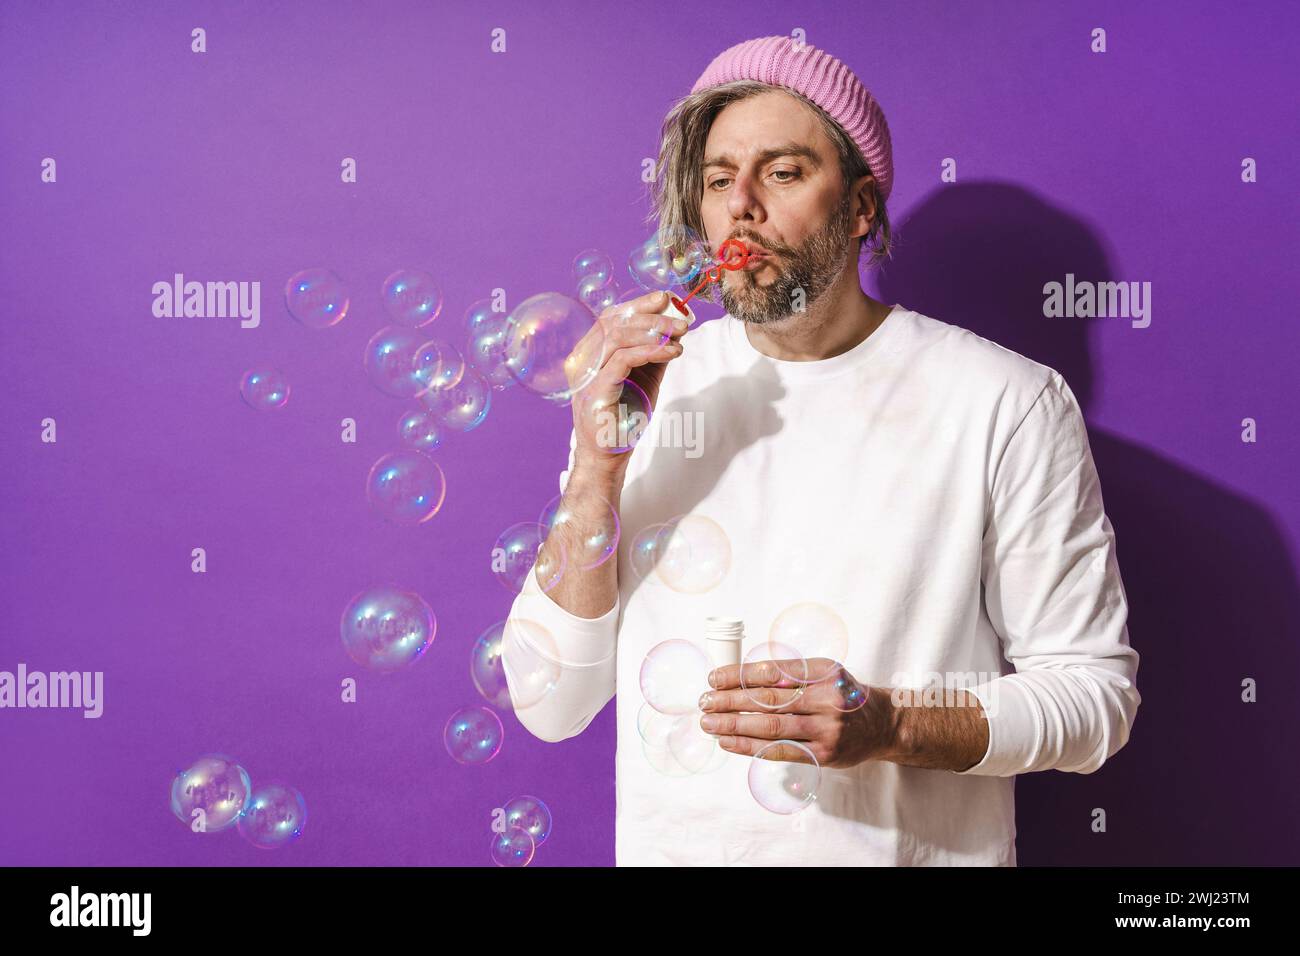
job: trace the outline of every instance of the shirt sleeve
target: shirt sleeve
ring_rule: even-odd
[[[1127,742],[1141,698],[1135,684],[1139,656],[1128,642],[1126,598],[1117,562],[1115,533],[1107,516],[1083,418],[1075,396],[1059,373],[1054,372],[1010,438],[995,471],[983,541],[982,577],[985,608],[1014,672],[966,689],[981,701],[988,721],[989,743],[983,759],[962,774],[1004,776],[1051,769],[1092,774]]]
[[[528,571],[522,590],[513,603],[504,628],[501,652],[502,664],[516,716],[528,731],[542,740],[557,742],[576,735],[585,729],[616,693],[616,639],[620,607],[619,596],[609,611],[595,619],[581,618],[559,605],[537,583],[534,567]],[[568,468],[560,474],[560,492],[564,491],[574,464],[576,435],[571,434]]]

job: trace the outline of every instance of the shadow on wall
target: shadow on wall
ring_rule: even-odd
[[[1136,683],[1142,699],[1129,744],[1092,776],[1050,771],[1016,779],[1019,865],[1294,865],[1300,858],[1300,820],[1295,809],[1295,765],[1291,760],[1290,732],[1300,724],[1300,708],[1292,684],[1300,672],[1300,589],[1282,529],[1262,502],[1249,500],[1120,435],[1089,427],[1091,449],[1100,475],[1105,509],[1115,529],[1117,555],[1129,605],[1129,639],[1141,656]],[[880,298],[962,327],[1061,372],[1088,415],[1097,378],[1089,351],[1089,320],[1044,318],[1042,285],[1071,273],[1081,280],[1114,280],[1102,241],[1082,222],[1023,188],[1001,183],[972,183],[938,189],[898,226],[895,256],[876,277]],[[1243,704],[1241,682],[1248,676],[1258,681],[1259,703]],[[1092,832],[1094,807],[1106,810],[1106,833]]]

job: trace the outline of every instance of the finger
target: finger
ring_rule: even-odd
[[[806,663],[803,659],[787,659],[785,660],[768,660],[751,662],[740,665],[726,665],[709,672],[709,682],[713,688],[721,690],[743,687],[751,689],[764,686],[781,687],[793,687],[800,686],[806,682],[792,679],[789,675],[805,673]]]
[[[624,320],[633,313],[662,313],[669,303],[668,293],[664,291],[654,291],[630,300],[613,304],[605,308],[598,317],[603,323],[616,323]]]
[[[771,760],[812,764],[816,758],[810,759],[808,752],[795,745],[781,743],[773,744],[765,739],[734,736],[718,739],[719,746],[731,753],[754,757],[762,750],[764,760]]]
[[[650,345],[662,345],[682,335],[686,330],[685,322],[680,323],[680,327],[667,317],[656,317],[645,317],[644,321],[617,326],[610,329],[604,341],[605,354],[606,358],[619,348],[632,348]]]
[[[766,740],[788,740],[809,741],[814,739],[815,725],[809,717],[791,714],[752,714],[713,713],[700,716],[700,727],[714,736],[732,736]]]
[[[768,709],[779,710],[783,713],[816,713],[815,709],[810,708],[803,688],[752,687],[744,689],[706,692],[700,699],[700,710],[707,712],[754,712]]]
[[[665,363],[682,354],[683,348],[679,342],[670,342],[663,345],[652,345],[617,349],[609,358],[594,381],[599,394],[616,394],[633,369],[653,363]]]

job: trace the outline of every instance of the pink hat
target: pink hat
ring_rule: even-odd
[[[848,67],[835,57],[806,43],[798,44],[789,36],[779,35],[748,40],[731,47],[717,56],[694,85],[691,92],[738,80],[753,80],[796,90],[819,106],[840,124],[860,149],[875,179],[882,198],[889,198],[893,179],[891,139],[883,111],[875,99]]]

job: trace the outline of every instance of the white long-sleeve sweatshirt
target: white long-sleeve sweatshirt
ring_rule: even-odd
[[[1034,771],[1094,772],[1128,740],[1140,699],[1135,682],[1139,654],[1128,645],[1126,596],[1080,407],[1060,373],[959,327],[896,306],[875,332],[845,353],[820,361],[782,361],[763,356],[749,341],[743,323],[727,315],[686,332],[684,354],[667,366],[655,414],[630,459],[622,496],[617,604],[599,619],[575,617],[539,588],[533,574],[511,609],[510,622],[533,621],[550,632],[558,678],[549,694],[521,709],[516,672],[525,663],[509,626],[502,657],[520,721],[538,738],[555,742],[579,734],[616,695],[616,865],[1015,865],[1014,775]],[[848,769],[822,769],[816,800],[795,815],[772,813],[754,799],[747,781],[751,758],[727,753],[720,768],[703,774],[664,774],[661,760],[649,760],[636,721],[644,702],[638,675],[649,649],[674,637],[702,644],[706,616],[743,618],[748,653],[783,610],[802,601],[827,605],[844,619],[851,639],[842,663],[860,682],[894,688],[963,687],[978,697],[987,714],[990,744],[981,762],[963,772],[915,768],[873,759]],[[686,513],[711,517],[730,537],[732,565],[720,584],[702,594],[686,594],[633,574],[628,547],[638,530]]]

